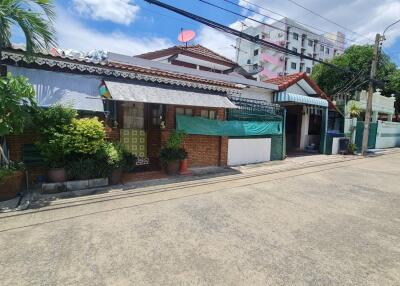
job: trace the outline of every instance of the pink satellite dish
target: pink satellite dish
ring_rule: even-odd
[[[178,37],[178,41],[183,42],[181,43],[186,43],[190,41],[195,38],[196,34],[194,31],[190,30],[183,30],[179,33]]]

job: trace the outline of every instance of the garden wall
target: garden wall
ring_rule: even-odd
[[[376,143],[375,147],[378,149],[390,148],[395,147],[400,147],[400,123],[396,122],[388,122],[378,121]]]

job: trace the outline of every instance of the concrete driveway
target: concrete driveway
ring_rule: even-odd
[[[43,208],[0,215],[0,285],[400,285],[400,153],[372,158],[342,162],[272,174],[235,175],[159,187],[152,187],[103,195],[62,200]]]

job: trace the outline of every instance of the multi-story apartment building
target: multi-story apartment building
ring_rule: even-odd
[[[313,58],[317,60],[324,60],[331,59],[335,56],[343,53],[345,46],[345,35],[339,31],[335,34],[323,35],[319,35],[300,25],[294,21],[284,17],[283,19],[269,25],[261,25],[254,27],[246,27],[243,32],[302,54]],[[313,66],[318,62],[312,60],[299,58],[300,57],[276,51],[270,48],[264,47],[248,41],[238,38],[236,43],[237,57],[238,64],[245,67],[249,70],[263,69],[257,76],[259,80],[264,80],[290,74],[301,72],[305,72],[311,74]]]

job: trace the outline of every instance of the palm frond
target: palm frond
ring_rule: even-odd
[[[53,26],[53,22],[55,18],[53,0],[0,0],[0,47],[5,47],[10,45],[11,31],[11,27],[15,25],[19,26],[25,35],[26,45],[26,50],[29,56],[30,55],[35,52],[40,52],[51,47],[57,45],[55,37],[55,31]]]

